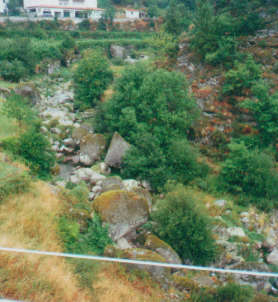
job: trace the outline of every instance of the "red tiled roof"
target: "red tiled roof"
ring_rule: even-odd
[[[99,8],[79,7],[62,6],[53,6],[49,5],[51,6],[43,5],[38,5],[34,6],[31,6],[27,7],[28,9],[33,8],[52,8],[67,9],[84,10],[92,10],[103,11],[104,9]]]
[[[137,11],[138,12],[140,10],[134,9],[129,9],[127,8],[124,10],[129,11]]]

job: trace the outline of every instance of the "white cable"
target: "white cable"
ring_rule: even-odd
[[[256,276],[265,277],[271,277],[278,278],[278,273],[264,272],[250,271],[242,270],[226,269],[211,267],[198,266],[177,264],[148,261],[135,260],[118,258],[107,257],[87,255],[71,254],[67,253],[53,252],[35,250],[31,250],[15,248],[0,247],[0,251],[9,252],[23,253],[50,256],[73,258],[93,260],[111,262],[132,264],[139,265],[147,265],[154,266],[171,268],[180,269],[184,269],[201,271],[205,271],[221,273],[228,273],[235,274]]]

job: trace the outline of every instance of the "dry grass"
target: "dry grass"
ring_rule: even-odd
[[[94,289],[93,296],[88,290],[81,288],[73,271],[72,265],[61,258],[34,255],[12,254],[0,252],[0,296],[13,299],[34,302],[83,302],[87,301],[94,302],[144,302],[155,302],[162,301],[162,292],[159,287],[151,286],[149,280],[142,280],[124,272],[116,265],[102,265],[97,277],[93,284]],[[63,211],[63,203],[55,193],[50,185],[41,182],[34,183],[30,192],[9,197],[0,206],[0,246],[57,251],[62,251],[62,245],[58,236],[57,218]],[[133,280],[129,280],[132,276]]]
[[[75,277],[71,272],[67,263],[62,258],[47,257],[32,255],[21,255],[0,253],[0,295],[5,297],[35,302],[51,301],[56,302],[90,301],[89,296],[84,290],[80,290]],[[34,186],[32,192],[13,197],[7,200],[0,207],[0,246],[37,249],[55,251],[62,251],[57,232],[56,218],[61,210],[61,202],[48,185],[42,182],[37,182]]]
[[[119,265],[106,265],[105,269],[102,270],[98,277],[98,281],[95,282],[94,287],[97,299],[97,301],[104,302],[154,302],[167,301],[166,297],[163,294],[159,287],[154,287],[152,283],[148,280],[141,279],[133,275],[132,279],[128,278],[132,276],[131,273],[128,274],[124,272]]]

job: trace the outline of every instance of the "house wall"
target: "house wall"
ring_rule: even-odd
[[[24,0],[24,8],[30,7],[47,6],[51,7],[52,6],[59,6],[63,7],[64,6],[71,7],[90,8],[97,8],[97,0]]]
[[[0,13],[4,13],[6,9],[6,2],[9,0],[0,0]]]
[[[133,19],[138,19],[140,18],[140,14],[139,11],[135,10],[125,10],[126,18]]]

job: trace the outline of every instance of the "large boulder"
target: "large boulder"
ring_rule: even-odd
[[[121,137],[119,133],[115,132],[114,134],[108,150],[107,154],[105,158],[105,163],[112,167],[119,168],[121,165],[124,156],[127,151],[130,147],[129,143],[128,143]]]
[[[167,263],[167,260],[156,252],[147,249],[137,248],[131,248],[122,250],[112,247],[108,247],[105,251],[105,255],[114,257],[118,257],[128,259],[143,261],[149,261],[156,262]],[[157,266],[148,265],[140,264],[125,264],[129,271],[135,269],[141,270],[144,272],[148,272],[156,281],[160,282],[163,287],[167,288],[169,284],[171,277],[170,269],[168,268]]]
[[[104,136],[100,134],[93,134],[89,133],[89,134],[83,137],[82,138],[80,142],[80,162],[84,163],[86,165],[92,165],[95,161],[100,160],[101,156],[105,149],[106,145],[106,141]],[[86,157],[86,161],[82,162],[82,157]]]
[[[78,128],[74,128],[72,132],[72,138],[75,142],[76,144],[80,144],[80,142],[82,139],[82,138],[86,136],[90,133],[89,130],[84,127],[76,127]]]
[[[30,84],[26,84],[26,85],[19,86],[14,90],[16,94],[20,95],[28,100],[33,105],[34,105],[41,99],[38,91],[35,86]]]
[[[144,246],[149,249],[154,251],[166,259],[168,263],[181,264],[182,262],[179,256],[178,255],[171,246],[166,243],[156,236],[152,234],[148,234],[146,238],[146,240]]]
[[[119,176],[113,176],[111,177],[107,177],[102,183],[102,193],[114,190],[123,190],[124,188],[123,182]]]
[[[269,264],[278,265],[278,249],[275,248],[267,257],[267,261]]]
[[[126,49],[124,47],[117,45],[113,45],[113,43],[110,47],[110,52],[112,57],[123,59],[126,57]]]
[[[103,222],[109,223],[109,233],[112,239],[116,241],[120,238],[130,233],[143,224],[147,222],[149,214],[149,208],[147,200],[136,194],[132,192],[128,192],[120,190],[116,190],[103,193],[95,199],[93,204],[93,208],[100,216]]]

